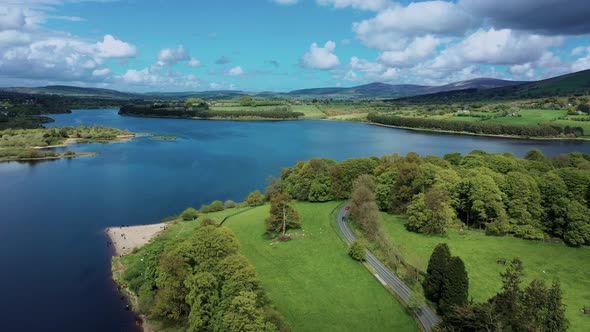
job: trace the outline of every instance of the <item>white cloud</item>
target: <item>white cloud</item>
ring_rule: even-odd
[[[582,51],[586,53],[585,54],[574,62],[571,67],[573,71],[578,71],[590,69],[590,47],[588,47]]]
[[[227,73],[227,75],[232,76],[241,76],[245,74],[244,70],[239,66],[238,66],[231,68]]]
[[[195,58],[192,58],[188,61],[187,66],[190,67],[197,67],[201,65],[201,61]]]
[[[293,5],[299,2],[297,1],[299,0],[272,0],[270,1],[281,5]]]
[[[392,2],[388,0],[316,0],[319,5],[326,6],[331,6],[335,8],[340,8],[351,7],[357,9],[365,10],[378,11],[390,6]]]
[[[411,3],[407,6],[394,5],[378,13],[376,17],[353,24],[353,30],[361,41],[368,47],[386,51],[396,51],[404,49],[414,38],[430,34],[439,35],[461,35],[474,24],[474,18],[455,3],[440,1],[424,1],[426,2]]]
[[[20,29],[26,24],[26,20],[23,9],[19,8],[11,7],[0,8],[0,31],[4,30],[15,29]]]
[[[101,69],[97,69],[93,70],[92,75],[95,76],[106,76],[111,74],[112,73],[110,69],[108,68],[103,68]]]
[[[340,64],[338,57],[333,53],[336,47],[336,43],[332,41],[329,41],[325,43],[324,47],[319,47],[317,43],[313,43],[310,47],[309,52],[305,53],[302,59],[302,63],[304,67],[315,69],[330,69],[335,67]]]
[[[440,44],[441,40],[431,35],[427,35],[423,37],[418,37],[403,50],[399,51],[389,51],[383,52],[378,59],[385,64],[390,66],[405,67],[410,67],[422,61],[423,60],[436,54],[437,48]]]
[[[480,29],[459,43],[451,46],[446,49],[434,60],[433,67],[448,70],[459,69],[471,64],[508,65],[516,65],[536,61],[541,58],[548,48],[558,46],[562,44],[564,40],[562,37],[550,37],[514,31],[509,29],[496,30],[492,28],[488,30]]]
[[[132,45],[117,39],[111,35],[106,34],[104,37],[102,42],[97,42],[96,44],[97,52],[98,50],[97,56],[101,58],[125,58],[132,57],[136,55],[136,47]]]
[[[161,66],[171,66],[183,61],[189,61],[191,58],[189,54],[181,44],[177,49],[171,49],[167,48],[159,51],[157,59],[157,64]]]
[[[572,57],[573,56],[577,56],[583,54],[588,48],[584,46],[577,46],[579,47],[575,47],[571,52]]]

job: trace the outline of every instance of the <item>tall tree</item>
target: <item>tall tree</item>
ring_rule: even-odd
[[[440,300],[444,275],[447,269],[447,265],[451,257],[450,249],[446,243],[440,243],[435,248],[432,253],[428,264],[426,277],[424,281],[423,287],[426,298],[436,303]]]
[[[271,203],[270,216],[265,220],[266,232],[281,232],[284,236],[288,229],[300,228],[301,226],[298,213],[290,204],[292,197],[287,193],[281,193],[271,199]]]
[[[442,313],[449,312],[452,308],[462,306],[466,304],[468,299],[469,279],[463,262],[460,257],[454,256],[449,261],[444,275],[441,294],[439,304],[439,308]]]

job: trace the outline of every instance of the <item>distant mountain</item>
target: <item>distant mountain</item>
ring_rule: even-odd
[[[145,98],[142,94],[122,92],[116,90],[97,88],[78,87],[72,86],[55,85],[51,86],[27,88],[25,87],[5,88],[0,88],[1,91],[13,92],[29,94],[37,94],[58,95],[76,97],[92,97],[112,99],[130,99]]]
[[[564,96],[576,94],[590,94],[590,70],[587,70],[538,81],[498,87],[492,88],[487,88],[471,87],[463,89],[446,91],[394,99],[398,101],[423,102],[464,102],[488,100],[511,100],[548,97],[555,96]]]
[[[441,86],[430,86],[403,84],[394,85],[383,83],[372,83],[348,88],[338,87],[309,89],[295,90],[286,94],[293,97],[306,98],[310,98],[314,97],[342,99],[351,98],[396,98],[441,92],[462,89],[468,89],[472,88],[479,89],[487,89],[522,84],[527,82],[510,81],[488,78],[479,78],[475,79],[453,83]]]

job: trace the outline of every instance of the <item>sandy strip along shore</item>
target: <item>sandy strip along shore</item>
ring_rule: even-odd
[[[105,230],[110,240],[107,242],[107,246],[113,246],[115,249],[115,256],[123,256],[129,253],[134,249],[142,246],[148,243],[153,238],[157,236],[168,227],[166,223],[157,223],[157,224],[130,226],[124,226],[110,227]]]

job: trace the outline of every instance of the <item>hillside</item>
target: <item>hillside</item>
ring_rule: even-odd
[[[479,78],[471,80],[462,81],[440,86],[431,86],[404,84],[398,84],[394,85],[385,83],[374,83],[346,88],[342,87],[321,88],[296,90],[289,92],[287,95],[300,98],[323,98],[346,99],[357,98],[355,99],[370,98],[397,98],[464,89],[487,89],[517,85],[525,82],[501,80],[490,78]]]
[[[580,94],[590,94],[590,70],[587,70],[538,81],[515,85],[484,89],[476,87],[471,87],[463,89],[402,98],[399,98],[393,101],[401,101],[434,103],[483,101],[506,100],[511,100],[573,95]]]

